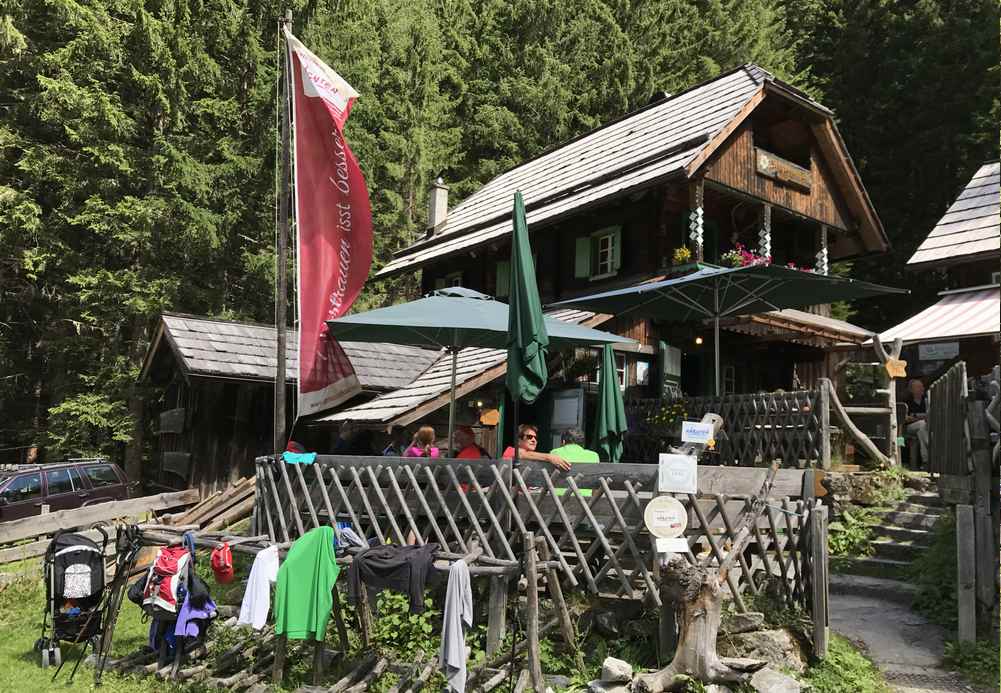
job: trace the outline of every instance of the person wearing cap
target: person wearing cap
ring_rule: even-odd
[[[456,446],[455,459],[489,459],[490,455],[486,450],[477,444],[474,431],[470,426],[463,425],[456,428],[454,435]]]

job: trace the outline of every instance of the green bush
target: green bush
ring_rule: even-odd
[[[844,556],[859,557],[871,555],[874,518],[870,510],[852,505],[851,510],[843,510],[840,519],[829,523],[828,549],[831,556]]]
[[[844,693],[848,691],[855,693],[890,693],[890,689],[876,666],[854,647],[850,641],[838,635],[832,635],[827,656],[818,664],[807,671],[804,678],[812,685],[815,693]]]
[[[951,514],[945,514],[935,524],[932,536],[932,544],[911,564],[908,574],[909,580],[918,588],[912,607],[931,621],[954,631],[957,626],[957,604],[956,593],[958,581],[956,556],[955,521]]]
[[[974,684],[996,688],[999,684],[999,650],[992,640],[983,640],[973,643],[948,642],[945,647],[944,662],[961,673]]]

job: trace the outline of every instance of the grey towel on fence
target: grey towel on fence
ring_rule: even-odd
[[[443,628],[439,661],[442,670],[446,678],[448,691],[458,693],[464,693],[467,674],[467,652],[465,644],[465,629],[472,626],[473,609],[469,570],[464,560],[454,561],[450,569],[443,618]]]

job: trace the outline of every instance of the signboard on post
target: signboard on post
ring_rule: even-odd
[[[681,438],[682,442],[706,445],[713,439],[713,425],[710,423],[683,421],[682,424]]]
[[[697,458],[693,455],[662,453],[659,457],[658,492],[665,493],[678,493],[693,494],[697,493]]]
[[[649,532],[657,538],[669,539],[682,536],[687,527],[688,515],[687,510],[681,502],[670,496],[661,496],[653,499],[649,502],[644,512],[644,523]]]

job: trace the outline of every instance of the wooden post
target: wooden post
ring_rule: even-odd
[[[998,544],[995,538],[995,528],[993,524],[990,499],[993,488],[990,439],[984,401],[969,401],[967,407],[967,419],[970,436],[970,453],[973,470],[974,515],[976,554],[975,558],[976,576],[977,613],[981,615],[981,621],[985,627],[998,597],[996,582],[998,570]]]
[[[975,536],[973,507],[969,505],[956,505],[957,558],[958,638],[960,642],[972,642],[976,640],[976,609]]]
[[[539,613],[537,561],[534,532],[527,532],[523,535],[525,556],[527,585],[526,593],[527,611],[527,646],[528,666],[533,686],[536,691],[543,691],[545,686],[542,674],[539,647]]]
[[[818,250],[815,256],[816,261],[815,265],[815,269],[818,274],[827,275],[829,271],[828,240],[828,226],[821,224],[818,233]]]
[[[275,685],[280,685],[283,679],[285,662],[287,651],[287,637],[284,633],[275,637],[275,650],[272,673],[272,680]]]
[[[704,257],[704,181],[702,177],[698,177],[690,182],[689,189],[689,202],[688,237],[693,251],[692,255],[695,262],[702,262]]]
[[[335,625],[337,630],[340,650],[342,655],[347,654],[349,647],[348,635],[341,608],[338,588],[335,584],[332,590],[332,611],[335,621]]]
[[[819,658],[826,656],[829,638],[828,620],[828,586],[827,569],[828,565],[827,536],[827,509],[817,500],[810,518],[811,529],[812,573],[812,606],[814,653]]]
[[[324,671],[323,664],[324,643],[323,634],[317,633],[317,638],[314,642],[314,647],[312,668],[313,678],[313,685],[319,685],[322,680]]]
[[[889,410],[888,423],[888,435],[891,444],[889,456],[893,464],[899,465],[901,463],[900,456],[900,451],[897,441],[899,435],[896,411],[896,378],[891,376],[888,380],[887,397],[887,406]],[[874,350],[880,362],[885,366],[891,359],[898,360],[902,349],[902,342],[900,338],[894,340],[889,352],[885,348],[881,342],[878,335],[874,335],[873,340]]]
[[[769,258],[772,253],[772,238],[771,234],[772,222],[772,207],[768,204],[762,204],[762,211],[761,227],[758,234],[759,241],[758,246],[758,253],[763,257]]]
[[[363,583],[358,591],[356,608],[361,632],[362,642],[364,648],[370,648],[372,639],[372,614],[368,597],[368,589]]]
[[[826,378],[819,379],[820,389],[820,405],[819,420],[821,429],[820,433],[821,439],[821,459],[820,461],[822,469],[828,470],[831,466],[831,442],[830,419],[830,389],[832,385],[831,381]]]
[[[499,648],[506,629],[506,610],[508,595],[508,578],[504,576],[491,576],[490,581],[486,651],[488,657],[495,655]]]
[[[543,537],[537,540],[542,560],[550,566],[546,568],[548,590],[556,608],[562,635],[568,647],[573,649],[575,662],[581,671],[585,667],[581,651],[578,646],[577,637],[571,616],[562,591],[557,570],[550,565],[550,548]]]

